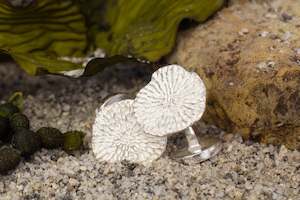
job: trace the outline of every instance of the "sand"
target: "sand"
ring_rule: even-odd
[[[226,133],[211,125],[201,124],[201,133],[210,135],[219,136],[224,140],[223,150],[213,159],[197,164],[172,160],[169,155],[175,150],[174,146],[185,145],[184,137],[176,136],[169,139],[167,151],[162,157],[148,166],[144,166],[126,162],[112,164],[100,162],[95,159],[89,146],[90,142],[91,128],[94,118],[95,109],[100,106],[104,98],[113,93],[122,92],[134,93],[148,81],[152,71],[133,67],[129,69],[120,66],[90,78],[78,79],[72,79],[56,76],[30,77],[12,63],[2,63],[0,67],[0,98],[5,100],[13,91],[23,91],[25,98],[25,114],[30,118],[32,130],[35,130],[43,126],[52,126],[58,128],[62,131],[73,130],[84,130],[88,135],[85,142],[86,148],[72,156],[61,150],[47,150],[43,149],[35,154],[31,159],[22,161],[16,169],[3,176],[0,175],[0,199],[31,199],[55,199],[59,200],[82,199],[234,199],[288,199],[295,200],[300,198],[300,152],[287,150],[284,146],[268,146],[249,141],[242,141],[241,137]]]

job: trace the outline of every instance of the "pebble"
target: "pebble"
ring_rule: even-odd
[[[70,178],[68,183],[71,187],[75,188],[74,187],[79,185],[79,181],[75,180],[77,179],[71,178]]]
[[[266,16],[264,17],[271,19],[276,19],[278,16],[274,13],[268,13],[264,15]]]
[[[294,35],[290,32],[288,31],[284,33],[281,38],[283,41],[287,41]]]
[[[249,33],[249,29],[245,28],[243,28],[239,31],[239,35],[245,35]]]
[[[269,33],[270,32],[264,31],[260,32],[258,35],[261,37],[267,37]]]
[[[281,15],[282,21],[286,22],[292,20],[293,18],[294,17],[285,12],[284,11]]]

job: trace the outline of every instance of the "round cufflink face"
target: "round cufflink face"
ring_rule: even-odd
[[[186,71],[185,69],[178,65],[168,65],[170,66],[163,67],[154,72],[151,81],[142,89],[138,92],[133,105],[135,114],[138,121],[143,127],[144,131],[155,136],[164,136],[181,131],[192,125],[192,124],[200,119],[205,110],[206,92],[204,83],[196,73]]]
[[[139,163],[149,163],[160,157],[165,150],[167,141],[167,137],[159,137],[148,134],[145,133],[143,129],[137,121],[133,111],[133,100],[121,100],[112,104],[108,103],[99,109],[96,114],[96,118],[93,127],[92,147],[95,155],[100,161],[115,162],[126,160]]]

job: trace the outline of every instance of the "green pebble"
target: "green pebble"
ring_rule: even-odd
[[[10,127],[11,127],[13,131],[15,131],[19,128],[22,128],[29,129],[30,125],[30,123],[26,115],[25,115],[21,113],[17,113],[13,114],[10,118]]]
[[[15,133],[13,136],[12,141],[12,145],[22,153],[20,154],[26,157],[29,156],[33,154],[41,148],[41,141],[39,136],[34,132],[27,129],[21,128],[19,128]]]
[[[7,146],[4,146],[0,147],[0,173],[3,174],[17,167],[21,160],[21,157],[19,153],[16,149]]]
[[[63,135],[58,129],[49,127],[41,127],[37,132],[37,133],[40,137],[42,142],[42,145],[44,148],[51,149],[63,147],[64,141],[64,137]]]
[[[85,134],[83,132],[79,131],[69,131],[64,134],[64,145],[63,147],[65,151],[69,152],[73,151],[78,150],[82,147],[83,143],[83,138]]]
[[[0,140],[4,141],[8,139],[11,134],[10,131],[9,120],[7,118],[3,117],[0,116]]]
[[[19,112],[19,111],[18,107],[17,107],[11,103],[4,103],[6,104],[1,104],[0,107],[0,116],[4,117],[9,118],[14,114]]]

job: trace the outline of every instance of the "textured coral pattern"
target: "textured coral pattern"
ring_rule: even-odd
[[[123,100],[100,109],[97,113],[94,125],[93,126],[93,131],[92,146],[95,156],[102,161],[115,162],[126,160],[133,162],[143,163],[147,163],[159,158],[166,148],[167,137],[159,137],[146,134],[138,123],[133,113],[133,100]]]
[[[138,121],[147,133],[158,136],[163,136],[183,130],[194,123],[194,122],[199,120],[204,112],[205,108],[205,99],[206,93],[204,84],[200,78],[196,73],[187,71],[178,65],[169,65],[158,70],[154,73],[149,84],[138,93],[134,103],[134,110]]]

